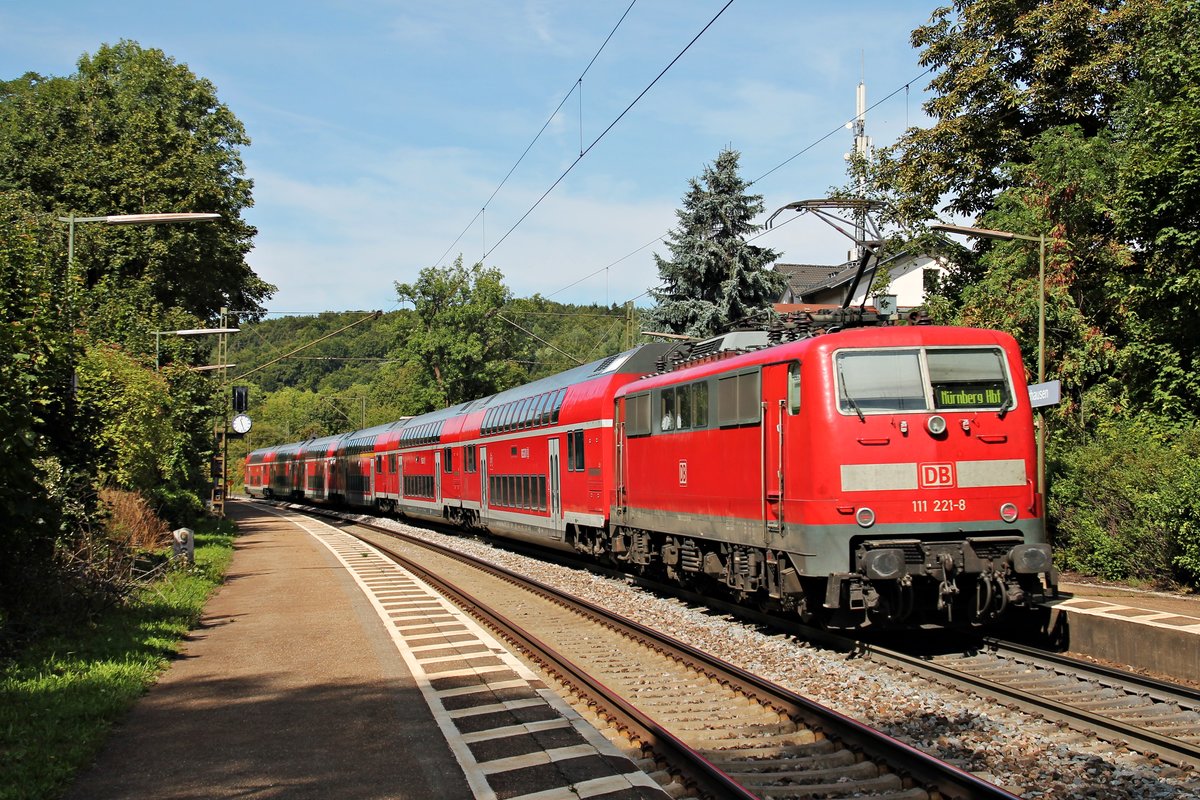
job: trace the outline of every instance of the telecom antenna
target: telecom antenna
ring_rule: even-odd
[[[853,131],[853,152],[846,155],[846,160],[861,159],[861,163],[869,163],[872,153],[872,142],[865,132],[866,97],[865,76],[856,87],[856,112],[854,120],[846,126]],[[859,211],[855,216],[856,242],[866,239],[866,220],[865,211]],[[857,193],[859,198],[865,199],[867,192],[867,176],[865,169],[858,173]],[[851,260],[857,260],[862,256],[861,247],[857,245],[851,255]]]

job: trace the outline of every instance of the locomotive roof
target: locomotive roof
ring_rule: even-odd
[[[754,366],[784,358],[798,358],[805,352],[825,352],[848,347],[882,347],[976,345],[992,344],[1007,346],[1014,341],[1006,332],[990,329],[947,326],[903,325],[899,326],[874,326],[849,328],[739,353],[724,353],[709,347],[701,353],[702,359],[691,363],[685,362],[667,372],[651,374],[618,390],[618,395],[626,395],[654,387],[692,380],[698,377]],[[703,341],[696,350],[709,343]]]

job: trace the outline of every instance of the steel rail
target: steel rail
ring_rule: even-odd
[[[645,715],[568,658],[512,620],[452,582],[441,577],[409,558],[370,541],[388,557],[431,585],[469,613],[479,618],[521,648],[532,654],[588,700],[599,705],[603,711],[665,758],[684,774],[685,779],[707,796],[740,800],[758,800],[755,796],[689,746]],[[429,543],[405,537],[408,541],[479,568],[487,568],[499,577],[525,585],[525,581],[506,571],[470,559],[452,551],[445,551]],[[355,523],[392,536],[403,535],[364,523]],[[360,539],[352,530],[342,529],[346,533]]]

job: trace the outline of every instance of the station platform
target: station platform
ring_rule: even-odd
[[[1200,596],[1138,590],[1098,583],[1077,583],[1064,581],[1059,584],[1060,598],[1047,602],[1047,630],[1071,652],[1115,665],[1192,685],[1200,685]]]
[[[493,798],[497,800],[533,800],[666,798],[662,789],[485,631],[413,576],[333,526],[292,513],[233,500],[225,507],[240,529],[229,574],[168,671],[115,730],[93,766],[81,774],[66,796],[72,800],[139,797],[170,798]]]

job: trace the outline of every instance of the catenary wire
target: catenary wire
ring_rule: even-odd
[[[442,255],[436,263],[441,264],[466,233],[485,212],[487,208],[555,118],[572,94],[579,90],[581,103],[581,87],[583,79],[603,51],[635,4],[637,0],[631,0],[631,2],[595,53],[592,58],[569,90],[532,140],[480,209]],[[581,138],[582,136],[582,105],[580,110],[581,122]]]
[[[752,186],[811,150],[829,138],[845,129],[845,122],[809,144],[771,169],[749,182],[746,186]],[[665,240],[670,231],[606,266],[596,270],[563,287],[544,296],[548,298],[567,290],[613,266],[660,241]],[[933,67],[929,67],[870,106],[864,111],[872,111],[901,92],[907,92],[911,84],[933,71]],[[800,218],[794,217],[782,223],[774,226],[770,231],[764,230],[746,242],[751,242]],[[628,304],[651,293],[653,287],[625,301],[621,304]]]
[[[729,0],[704,27],[638,95],[580,154],[537,200],[508,230],[496,243],[483,254],[484,260],[508,238],[574,168],[626,115],[657,83],[722,15],[734,1]]]

